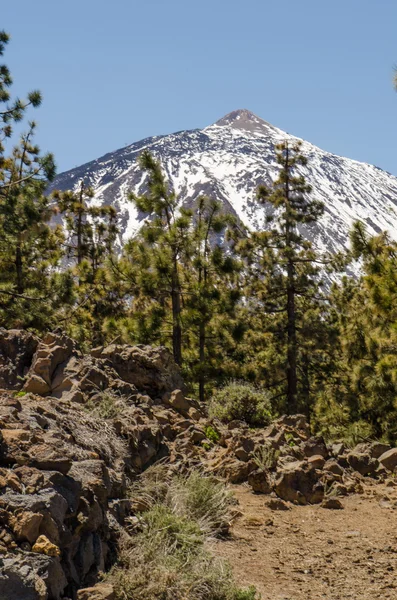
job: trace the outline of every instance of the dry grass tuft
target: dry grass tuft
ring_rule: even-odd
[[[73,410],[69,408],[65,411],[57,411],[57,423],[61,430],[69,434],[74,441],[73,449],[77,457],[86,458],[87,453],[95,452],[109,465],[113,465],[127,456],[128,450],[126,442],[118,436],[111,424],[101,417],[87,414],[84,410],[76,407]]]
[[[127,541],[125,537],[120,549],[120,562],[110,573],[108,577],[114,584],[118,600],[255,600],[257,595],[254,589],[240,590],[235,586],[230,568],[224,561],[213,557],[206,545],[208,539],[220,533],[228,521],[232,498],[225,486],[214,479],[196,471],[183,476],[171,474],[166,465],[156,465],[143,474],[133,486],[132,494],[141,498],[149,508],[141,516],[138,532]]]

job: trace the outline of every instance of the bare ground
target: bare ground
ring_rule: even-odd
[[[318,506],[291,506],[289,511],[273,511],[265,505],[268,496],[254,495],[247,486],[233,486],[242,515],[233,524],[230,540],[214,542],[214,551],[229,560],[233,568],[237,582],[242,586],[255,585],[263,600],[350,600],[397,599],[397,488],[393,482],[386,486],[373,482],[365,483],[363,494],[342,498],[344,510],[330,510]]]

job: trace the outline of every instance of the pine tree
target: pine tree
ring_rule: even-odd
[[[168,183],[159,163],[145,151],[140,158],[140,165],[148,174],[148,193],[142,197],[130,196],[136,207],[149,216],[137,236],[125,245],[123,256],[115,268],[115,275],[124,281],[126,297],[131,297],[131,308],[129,318],[119,323],[120,330],[125,339],[147,343],[158,343],[172,346],[175,360],[183,369],[185,375],[193,390],[198,389],[200,399],[204,400],[206,384],[217,376],[221,378],[226,371],[224,367],[228,361],[225,352],[230,350],[241,332],[233,312],[241,295],[237,281],[240,264],[232,255],[232,244],[225,241],[228,228],[234,224],[233,216],[224,214],[219,203],[204,197],[198,198],[191,208],[178,207],[178,200]]]
[[[369,435],[395,440],[397,436],[397,412],[396,408],[397,386],[397,314],[395,306],[395,299],[397,292],[397,245],[385,232],[371,238],[362,223],[356,223],[351,231],[352,254],[353,258],[360,261],[363,274],[357,282],[346,279],[338,286],[334,287],[332,300],[339,329],[339,353],[335,347],[335,353],[339,355],[338,385],[334,385],[334,390],[327,389],[335,407],[336,401],[343,407],[344,423],[345,429],[354,421]],[[333,412],[324,410],[324,418],[329,421]]]
[[[115,255],[115,247],[118,231],[116,209],[111,206],[97,207],[90,202],[94,195],[93,189],[86,187],[82,181],[79,190],[62,192],[56,191],[53,195],[53,199],[57,204],[59,211],[64,218],[67,236],[66,241],[66,255],[71,263],[71,273],[74,279],[74,305],[71,310],[67,310],[64,319],[70,332],[84,345],[93,346],[103,343],[106,337],[107,319],[112,319],[122,314],[124,305],[119,285],[112,275],[111,265]]]
[[[225,358],[225,343],[228,333],[232,338],[238,336],[238,330],[234,318],[234,312],[241,295],[238,279],[241,264],[231,253],[232,248],[223,242],[227,228],[234,225],[234,218],[222,211],[220,203],[205,197],[199,197],[194,208],[194,216],[191,232],[191,248],[184,269],[185,324],[190,337],[191,379],[198,382],[200,402],[205,400],[205,386],[208,379],[216,374],[219,381],[222,376],[222,363]]]
[[[5,64],[1,64],[0,67],[0,169],[2,169],[4,164],[5,143],[9,141],[13,133],[13,123],[20,122],[29,106],[36,107],[40,106],[41,102],[41,96],[40,92],[36,90],[29,93],[26,101],[24,101],[18,98],[12,99],[10,91],[13,81],[9,69]],[[10,36],[4,31],[0,31],[0,57],[4,55],[5,48],[9,42]],[[1,184],[3,180],[0,170],[0,191],[4,186],[8,187],[9,183]]]
[[[48,198],[43,193],[55,174],[55,166],[52,154],[41,156],[39,148],[33,141],[36,126],[34,122],[28,123],[28,131],[22,135],[13,148],[9,149],[12,144],[13,123],[21,121],[28,106],[38,107],[42,99],[38,91],[30,93],[27,101],[11,100],[10,89],[13,80],[7,67],[3,64],[0,68],[0,103],[4,103],[4,109],[0,111],[0,313],[3,324],[7,326],[29,326],[39,329],[49,326],[56,306],[69,295],[67,278],[55,272],[61,256],[62,231],[58,228],[48,226],[53,213]],[[0,32],[0,55],[2,55],[9,38],[6,33]]]
[[[148,193],[140,197],[130,193],[130,199],[139,210],[151,216],[143,226],[137,239],[127,244],[125,266],[132,258],[134,265],[132,270],[136,273],[133,277],[138,287],[135,305],[139,312],[140,300],[150,297],[156,300],[151,303],[151,311],[147,312],[139,327],[150,335],[148,328],[157,331],[171,321],[171,334],[174,359],[178,365],[182,365],[182,302],[181,263],[183,255],[189,248],[189,230],[192,219],[192,211],[182,208],[178,210],[176,194],[170,190],[160,164],[147,150],[140,155],[139,164],[148,175]],[[168,301],[170,301],[171,314],[168,320]],[[163,335],[168,336],[167,330]]]
[[[73,260],[79,268],[85,258],[90,262],[93,275],[101,264],[106,254],[112,254],[118,232],[117,221],[117,210],[111,205],[99,207],[92,205],[91,201],[94,196],[94,189],[86,187],[82,181],[78,192],[72,191],[60,192],[55,190],[53,197],[57,204],[59,210],[65,220],[66,230],[68,235],[67,242],[67,256]]]
[[[271,213],[267,218],[269,230],[253,233],[239,245],[240,250],[246,257],[250,267],[247,294],[254,298],[253,306],[254,320],[258,320],[255,314],[259,309],[262,313],[262,330],[267,338],[268,345],[266,361],[271,372],[276,364],[277,375],[270,384],[277,390],[276,396],[286,396],[286,410],[292,413],[307,403],[304,380],[307,380],[309,353],[303,349],[310,336],[305,316],[318,306],[321,283],[317,256],[311,244],[302,233],[302,229],[317,221],[323,212],[323,204],[310,198],[311,189],[299,171],[308,162],[301,152],[300,143],[290,147],[287,141],[276,147],[277,162],[280,166],[279,176],[270,187],[261,185],[258,190],[258,199],[269,206]],[[287,377],[284,385],[284,371]]]

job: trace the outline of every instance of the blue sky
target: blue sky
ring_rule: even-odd
[[[377,165],[397,175],[397,96],[392,87],[393,66],[397,63],[397,0],[271,0],[202,0],[198,2],[184,0],[69,0],[65,2],[21,0],[3,5],[0,27],[11,33],[12,39],[4,57],[13,74],[17,94],[39,87],[44,97],[43,106],[33,114],[39,124],[38,141],[42,148],[55,153],[59,171],[71,168],[147,136],[207,126],[232,110],[245,107],[282,129],[311,141],[326,150]]]

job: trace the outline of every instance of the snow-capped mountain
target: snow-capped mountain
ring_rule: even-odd
[[[264,227],[264,219],[267,209],[256,201],[255,192],[259,183],[267,183],[276,176],[278,170],[275,159],[274,145],[283,140],[294,142],[297,138],[273,126],[247,110],[237,110],[227,115],[212,125],[200,130],[196,129],[167,135],[151,137],[110,153],[98,159],[61,174],[56,178],[51,187],[64,190],[78,186],[81,179],[95,190],[95,204],[113,204],[119,210],[122,236],[124,240],[136,233],[144,218],[127,199],[127,192],[132,191],[138,194],[145,192],[145,177],[137,163],[138,156],[145,149],[149,149],[161,162],[169,180],[178,195],[181,204],[189,205],[200,195],[206,195],[222,201],[226,210],[233,212],[247,225],[253,229]],[[370,233],[375,234],[382,230],[389,230],[392,236],[397,238],[397,178],[374,166],[338,156],[322,150],[308,142],[301,140],[303,152],[308,159],[308,165],[302,170],[313,189],[313,196],[325,203],[325,211],[320,223],[311,227],[306,233],[320,250],[336,251],[348,245],[348,233],[353,221],[359,219],[365,222]]]

